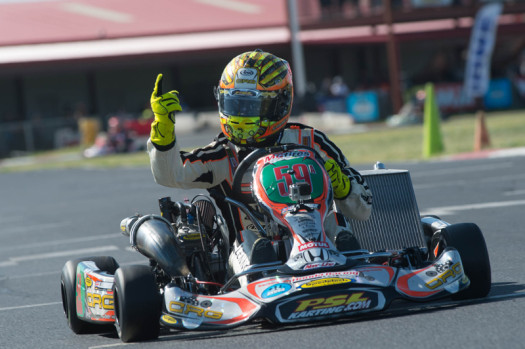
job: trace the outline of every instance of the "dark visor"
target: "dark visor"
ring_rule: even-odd
[[[279,120],[280,116],[277,112],[278,97],[264,97],[260,95],[247,95],[236,94],[232,95],[227,92],[219,93],[219,107],[222,113],[228,116],[240,116],[253,117],[258,116],[262,119],[267,119],[271,121]]]

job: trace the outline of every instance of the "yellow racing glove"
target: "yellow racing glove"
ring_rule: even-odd
[[[182,111],[178,96],[178,91],[173,90],[167,93],[162,94],[162,82],[163,76],[162,74],[158,74],[150,101],[151,108],[154,114],[154,120],[151,125],[151,130],[150,137],[152,142],[157,146],[164,147],[168,147],[174,143],[175,139],[174,129],[175,119],[175,111]]]
[[[347,176],[343,174],[340,167],[335,160],[330,159],[325,162],[324,166],[327,172],[330,177],[334,194],[335,199],[342,199],[346,198],[349,194],[351,189],[351,184],[350,180]]]

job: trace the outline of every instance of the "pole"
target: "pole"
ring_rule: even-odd
[[[393,113],[396,114],[402,108],[402,101],[400,85],[400,73],[399,50],[397,40],[393,31],[393,20],[392,15],[391,0],[384,0],[385,12],[385,23],[387,24],[388,30],[387,52],[390,86],[390,91]]]
[[[300,102],[306,93],[306,75],[303,49],[301,41],[299,37],[300,29],[297,13],[297,7],[296,0],[287,0],[288,8],[289,26],[291,37],[291,46],[293,63],[294,85],[295,94]]]

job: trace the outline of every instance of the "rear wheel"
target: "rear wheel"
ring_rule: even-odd
[[[108,332],[114,329],[114,325],[103,325],[86,322],[77,316],[76,305],[76,273],[78,264],[84,261],[91,261],[95,263],[99,269],[107,272],[113,275],[118,267],[118,264],[113,257],[105,256],[98,256],[96,257],[88,257],[67,261],[63,268],[61,275],[61,292],[63,308],[65,314],[70,328],[75,334],[90,333],[95,333]]]
[[[149,266],[141,265],[132,265],[119,268],[115,274],[114,299],[116,318],[116,325],[118,334],[123,342],[129,342],[154,339],[158,338],[160,329],[160,320],[162,300],[153,274]]]
[[[431,248],[440,252],[447,247],[453,247],[457,249],[460,255],[465,273],[470,278],[470,286],[459,293],[452,295],[452,298],[457,300],[481,298],[487,296],[491,288],[491,270],[488,252],[484,238],[478,226],[472,223],[461,223],[447,226],[436,233],[432,240],[432,244]]]

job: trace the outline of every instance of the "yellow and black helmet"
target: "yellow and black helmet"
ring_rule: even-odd
[[[293,86],[291,69],[287,61],[272,54],[259,50],[255,50],[238,55],[230,61],[223,71],[216,93],[222,131],[229,140],[238,145],[256,146],[261,145],[271,137],[280,133],[284,128],[291,112],[293,97]]]

